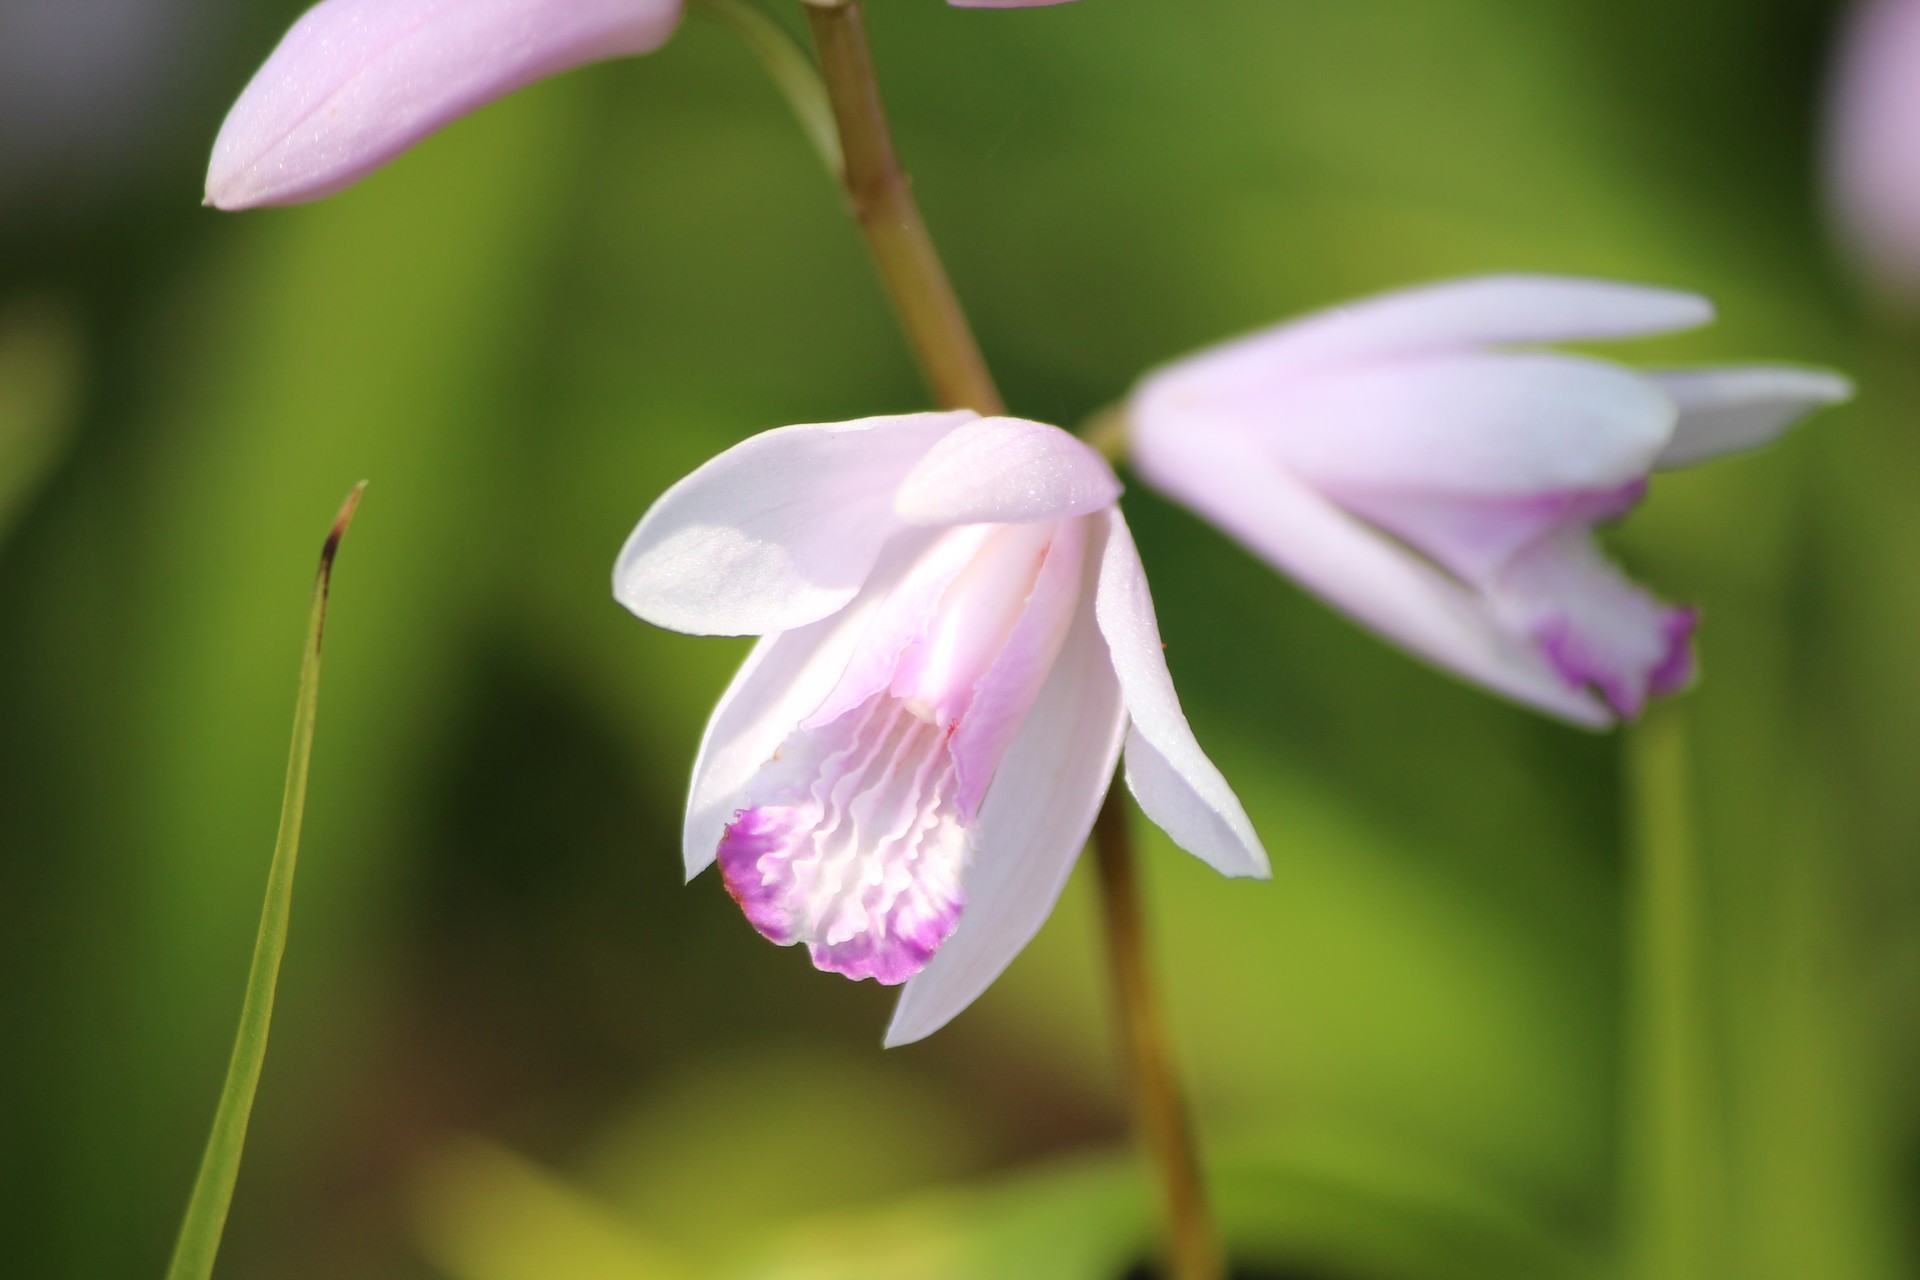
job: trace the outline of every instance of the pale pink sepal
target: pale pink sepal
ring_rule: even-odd
[[[1388,365],[1367,363],[1280,381],[1256,394],[1238,391],[1217,410],[1258,427],[1277,461],[1319,485],[1498,495],[1519,495],[1616,486],[1646,473],[1672,435],[1677,412],[1674,403],[1647,380],[1617,365],[1582,357],[1542,352],[1473,351],[1408,357]],[[1155,411],[1150,389],[1140,400],[1142,414]],[[1198,389],[1186,393],[1194,402],[1207,403]]]
[[[1107,534],[1102,555],[1095,611],[1125,698],[1132,725],[1126,745],[1127,782],[1145,814],[1183,848],[1228,876],[1269,876],[1268,857],[1237,797],[1195,739],[1173,686],[1143,566],[1123,516],[1115,508],[1106,513]]]
[[[1584,689],[1570,687],[1532,641],[1500,627],[1476,592],[1346,512],[1266,457],[1255,440],[1229,430],[1210,434],[1165,438],[1136,434],[1134,460],[1142,474],[1323,598],[1421,657],[1508,696],[1575,723],[1597,728],[1613,721],[1605,704]]]
[[[348,186],[453,120],[534,81],[595,60],[649,52],[668,40],[680,16],[683,0],[323,0],[296,22],[232,107],[215,144],[207,181],[207,203],[228,210],[315,200]]]
[[[760,434],[718,455],[669,489],[651,508],[621,550],[614,572],[614,595],[624,606],[653,624],[692,634],[766,634],[816,622],[848,604],[866,580],[888,538],[905,525],[893,511],[895,489],[941,437],[977,416],[962,411],[788,427]]]
[[[1148,375],[1127,405],[1135,464],[1144,477],[1200,511],[1317,593],[1412,651],[1501,693],[1577,723],[1600,727],[1689,682],[1696,611],[1666,605],[1624,578],[1593,544],[1594,526],[1623,517],[1644,495],[1651,472],[1766,442],[1808,411],[1848,395],[1846,380],[1824,372],[1767,365],[1646,373],[1580,356],[1511,348],[1512,344],[1627,336],[1684,327],[1712,316],[1707,302],[1687,293],[1583,280],[1511,275],[1426,286],[1332,310],[1200,353]]]
[[[1517,274],[1473,277],[1398,290],[1335,307],[1243,336],[1182,360],[1173,369],[1232,384],[1244,376],[1259,381],[1300,368],[1328,369],[1350,362],[1507,344],[1541,344],[1644,336],[1697,327],[1713,319],[1712,303],[1692,293],[1642,285],[1568,277]]]
[[[1680,413],[1671,440],[1655,461],[1660,468],[1677,468],[1765,445],[1817,408],[1847,401],[1853,394],[1853,386],[1847,378],[1825,370],[1761,365],[1648,371],[1643,375],[1673,401]]]
[[[1920,301],[1920,0],[1857,0],[1846,23],[1832,73],[1827,138],[1826,172],[1829,205],[1851,252],[1877,291],[1910,304]]]

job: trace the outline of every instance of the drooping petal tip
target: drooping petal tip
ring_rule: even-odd
[[[215,142],[206,185],[206,204],[225,210],[298,203],[330,195],[372,172],[447,124],[529,83],[586,63],[652,51],[670,38],[682,10],[682,0],[435,0],[322,0],[297,21],[243,91],[229,113]]]
[[[1196,740],[1173,685],[1143,566],[1123,517],[1116,508],[1105,515],[1108,524],[1095,601],[1095,615],[1121,687],[1132,726],[1126,742],[1126,779],[1143,812],[1179,845],[1227,876],[1269,877],[1269,857],[1235,793]]]
[[[1673,401],[1680,412],[1671,439],[1655,463],[1663,469],[1677,468],[1766,445],[1816,409],[1846,402],[1855,394],[1851,380],[1829,370],[1779,365],[1755,365],[1648,371],[1643,375]]]

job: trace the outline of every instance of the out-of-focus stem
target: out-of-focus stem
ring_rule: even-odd
[[[1655,707],[1626,737],[1626,776],[1631,836],[1627,941],[1629,958],[1626,1183],[1622,1200],[1629,1274],[1640,1280],[1707,1280],[1727,1274],[1723,1230],[1723,1160],[1705,992],[1703,887],[1692,827],[1684,712],[1671,705]]]
[[[1169,1249],[1172,1280],[1219,1280],[1224,1274],[1218,1235],[1211,1215],[1190,1116],[1178,1084],[1169,1035],[1147,960],[1136,854],[1117,778],[1096,818],[1093,837],[1112,984],[1137,1134],[1158,1171]]]
[[[988,415],[1003,412],[1003,405],[894,152],[875,76],[858,0],[807,0],[805,7],[839,133],[844,162],[842,179],[847,198],[919,363],[937,399],[949,408],[970,408]]]
[[[844,163],[836,122],[820,74],[788,27],[754,0],[690,0],[692,8],[705,13],[730,31],[753,53],[788,103],[826,167],[838,179],[844,172]]]

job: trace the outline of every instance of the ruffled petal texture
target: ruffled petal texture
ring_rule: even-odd
[[[1145,810],[1184,846],[1230,875],[1265,875],[1266,857],[1233,793],[1193,739],[1168,674],[1143,570],[1115,504],[1120,484],[1100,455],[1057,428],[1016,419],[933,413],[773,430],[726,451],[672,487],[645,516],[621,552],[614,575],[615,596],[640,617],[685,631],[763,636],[716,707],[701,743],[688,803],[682,853],[689,879],[717,861],[724,884],[754,928],[776,944],[804,946],[818,969],[906,988],[887,1042],[916,1040],[942,1025],[983,992],[1043,924],[1080,853],[1126,740],[1129,782]]]
[[[1600,554],[1593,529],[1624,516],[1644,497],[1651,472],[1765,444],[1812,409],[1850,395],[1847,381],[1827,372],[1770,365],[1640,372],[1588,358],[1502,345],[1654,334],[1705,322],[1712,308],[1694,295],[1640,286],[1533,276],[1505,276],[1444,283],[1368,300],[1228,343],[1150,374],[1128,402],[1134,461],[1144,478],[1210,519],[1319,595],[1418,655],[1501,694],[1576,724],[1602,728],[1691,681],[1696,610],[1665,605],[1627,579]]]
[[[669,39],[680,16],[683,0],[323,0],[297,21],[236,101],[216,140],[207,181],[207,203],[227,210],[304,202],[332,194],[356,181],[452,121],[534,81],[589,62],[652,51]]]
[[[1087,840],[1121,752],[1128,718],[1120,687],[1091,608],[1101,557],[1089,554],[1080,585],[1081,602],[1053,670],[1005,756],[979,815],[976,857],[968,876],[969,906],[946,945],[904,989],[884,1042],[890,1047],[920,1040],[940,1028],[979,997],[1036,935],[1056,903]]]

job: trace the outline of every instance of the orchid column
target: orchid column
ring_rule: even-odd
[[[859,0],[805,0],[808,19],[840,134],[843,187],[910,343],[932,390],[946,407],[996,415],[1005,409],[895,156],[878,89]],[[1214,1280],[1224,1274],[1220,1245],[1206,1197],[1191,1124],[1175,1075],[1165,1024],[1147,962],[1134,852],[1120,789],[1110,787],[1095,824],[1094,839],[1112,976],[1138,1134],[1158,1166],[1173,1276],[1180,1280]]]

